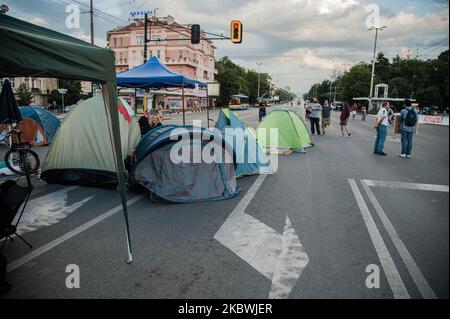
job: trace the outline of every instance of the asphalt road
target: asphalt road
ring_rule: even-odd
[[[333,113],[332,127],[327,130],[327,135],[313,138],[316,146],[305,153],[279,157],[278,172],[264,177],[252,176],[238,179],[242,192],[231,200],[209,203],[179,204],[153,203],[147,195],[129,192],[128,197],[136,200],[129,208],[134,260],[130,265],[125,263],[126,251],[123,221],[118,194],[111,190],[51,185],[38,181],[33,196],[33,206],[28,208],[24,218],[28,227],[22,235],[35,246],[31,250],[17,240],[7,243],[4,252],[10,263],[8,277],[14,288],[5,298],[269,298],[275,283],[291,283],[286,298],[449,298],[449,272],[449,196],[449,136],[448,127],[422,126],[416,139],[412,159],[397,158],[400,146],[398,139],[390,137],[386,144],[387,158],[372,154],[374,138],[373,119],[349,121],[353,134],[352,138],[340,137],[337,113]],[[244,251],[234,250],[217,238],[218,231],[237,214],[253,221],[255,231],[243,233],[248,246],[260,243],[263,237],[282,238],[279,250],[269,251],[273,244],[269,242],[264,251],[278,256],[276,269],[271,277],[261,269],[269,268],[257,251],[244,257]],[[66,288],[66,267],[74,263],[80,268],[80,289]],[[379,288],[369,289],[366,285],[368,264],[380,269]],[[250,126],[257,126],[257,109],[239,112],[240,117]],[[299,270],[288,252],[301,251],[303,265],[298,279],[288,275]],[[239,240],[239,229],[224,234],[230,241]],[[206,119],[206,113],[187,114],[188,122],[194,117]],[[180,123],[181,117],[175,114],[165,123]],[[298,238],[299,244],[292,244],[283,238]],[[212,113],[210,118],[217,119],[217,113]],[[287,236],[290,230],[295,232],[294,236]],[[245,204],[245,213],[239,210]]]

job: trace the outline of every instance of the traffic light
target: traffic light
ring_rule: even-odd
[[[193,24],[191,27],[191,43],[194,44],[199,44],[200,42],[200,25],[198,24]]]
[[[231,24],[231,41],[234,43],[241,43],[242,41],[242,33],[243,27],[241,22],[239,21],[232,21]]]

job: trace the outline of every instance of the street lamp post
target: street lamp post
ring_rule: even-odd
[[[259,102],[260,92],[260,71],[261,65],[264,65],[262,64],[264,63],[261,62],[257,63],[257,64],[259,68],[258,69],[258,80],[257,95],[257,102]]]
[[[65,112],[64,107],[64,94],[68,93],[67,92],[67,89],[58,89],[58,92],[61,94],[62,98],[62,113],[64,113]]]
[[[368,29],[371,30],[375,30],[375,37],[373,55],[372,65],[371,80],[370,90],[369,99],[369,109],[370,111],[372,107],[373,89],[374,85],[374,81],[376,57],[376,53],[378,37],[378,31],[381,30],[381,31],[388,27],[384,26],[382,27],[373,27]]]

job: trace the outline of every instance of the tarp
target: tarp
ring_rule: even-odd
[[[95,46],[79,39],[11,17],[0,13],[0,37],[1,41],[0,60],[0,77],[52,77],[77,80],[96,81],[101,83],[105,102],[106,115],[110,134],[124,215],[126,228],[126,234],[128,253],[128,262],[132,260],[125,190],[125,171],[120,146],[120,133],[118,129],[117,95],[116,84],[115,59],[113,51]]]
[[[42,170],[41,179],[53,184],[73,184],[106,187],[117,185],[117,177],[115,173],[115,167],[112,147],[109,142],[109,136],[103,99],[100,93],[77,104],[65,119],[60,128],[49,151]],[[132,155],[133,151],[140,139],[140,130],[136,119],[128,121],[129,115],[125,116],[120,112],[119,120],[122,160]]]
[[[235,153],[236,161],[236,176],[241,177],[247,175],[261,174],[270,172],[270,160],[257,142],[255,136],[239,118],[236,114],[228,109],[222,109],[216,124],[216,128],[222,131],[225,139],[229,144],[231,144]]]
[[[54,137],[59,126],[60,120],[52,113],[42,108],[36,107],[21,107],[20,110],[22,117],[26,118],[30,118],[37,122],[43,129],[45,133],[45,137],[48,143],[52,143]]]
[[[18,108],[12,88],[9,80],[5,80],[3,86],[2,91],[0,95],[0,124],[8,124],[21,122],[22,118]]]
[[[211,130],[209,134],[202,128],[195,128],[191,126],[163,126],[154,129],[147,134],[137,148],[136,156],[137,160],[130,172],[130,185],[139,184],[146,188],[153,194],[168,201],[178,203],[184,203],[204,201],[214,201],[232,198],[239,193],[236,180],[233,152],[230,146],[225,143],[219,135],[214,135]],[[213,155],[216,161],[208,162],[202,158],[196,161],[190,156],[191,160],[182,162],[174,158],[174,154],[178,154],[178,147],[182,148],[181,153],[198,155],[205,152]],[[198,147],[198,153],[192,152],[194,147]],[[211,133],[214,138],[210,139]]]
[[[260,124],[257,129],[257,136],[258,142],[264,150],[268,151],[275,150],[282,150],[280,151],[288,150],[303,151],[307,148],[313,146],[311,137],[305,123],[298,114],[290,110],[277,109],[271,112]],[[278,140],[276,141],[270,138],[270,129],[278,129]]]
[[[143,88],[150,88],[155,89],[173,87],[195,88],[196,84],[199,87],[207,87],[206,83],[192,79],[181,74],[174,72],[164,65],[160,63],[157,57],[152,57],[149,61],[141,65],[126,71],[117,74],[117,85],[122,87]]]

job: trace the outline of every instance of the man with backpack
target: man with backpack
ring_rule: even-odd
[[[412,107],[411,101],[407,100],[405,102],[405,108],[401,112],[401,139],[402,149],[400,157],[405,158],[410,158],[411,154],[413,141],[413,137],[415,130],[415,126],[417,125],[418,117],[418,111]]]

